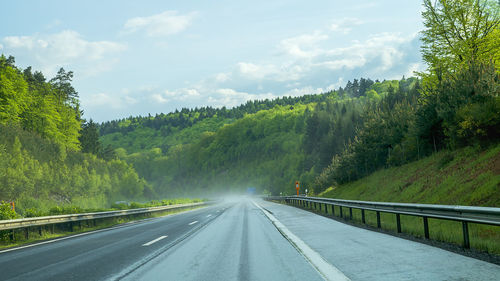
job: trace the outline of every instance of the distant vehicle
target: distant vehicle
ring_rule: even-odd
[[[248,187],[246,191],[247,194],[250,195],[255,195],[256,193],[256,188],[254,187]]]

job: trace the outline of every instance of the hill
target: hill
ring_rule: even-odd
[[[365,111],[389,103],[394,104],[401,102],[415,103],[416,88],[420,87],[416,78],[378,82],[362,78],[348,83],[345,87],[326,93],[301,97],[249,102],[233,109],[183,109],[174,113],[143,117],[134,117],[105,123],[100,126],[101,140],[104,144],[115,147],[120,158],[132,164],[139,174],[152,184],[156,193],[183,196],[192,193],[213,193],[225,191],[242,191],[249,187],[256,187],[259,192],[269,192],[277,194],[291,190],[295,180],[300,179],[305,186],[314,186],[316,177],[331,163],[332,156],[342,153],[347,145],[355,140],[357,128],[363,124]]]
[[[468,147],[454,151],[441,151],[423,159],[400,166],[380,170],[362,179],[327,189],[320,196],[335,198],[361,200],[416,203],[482,206],[489,206],[496,207],[500,206],[500,156],[500,145],[496,144],[484,150],[472,147]]]

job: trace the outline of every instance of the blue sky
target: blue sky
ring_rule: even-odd
[[[259,0],[247,1],[116,1],[35,1],[3,1],[1,5],[4,12],[0,18],[0,53],[15,56],[17,65],[23,68],[31,66],[51,79],[60,67],[75,72],[74,85],[80,96],[85,118],[103,121],[138,115],[145,115],[173,111],[177,108],[203,106],[236,106],[250,99],[260,99],[316,93],[343,86],[349,80],[361,77],[376,79],[398,79],[424,68],[419,51],[418,33],[423,27],[421,19],[421,1],[365,1],[359,0],[263,1]]]

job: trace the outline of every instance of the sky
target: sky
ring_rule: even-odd
[[[73,85],[79,94],[85,118],[100,122],[132,116],[172,112],[176,109],[207,106],[220,107],[233,107],[251,100],[319,93],[345,86],[348,80],[362,77],[382,80],[413,76],[413,72],[425,69],[420,53],[419,31],[423,30],[421,1],[388,0],[384,1],[342,0],[260,0],[244,1],[238,0],[144,1],[118,0],[94,1],[24,0],[14,1],[0,0],[2,15],[0,19],[0,53],[15,56],[17,66],[42,71],[48,79],[54,77],[60,67],[74,72]]]

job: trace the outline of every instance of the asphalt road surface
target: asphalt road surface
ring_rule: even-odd
[[[500,274],[500,266],[462,256],[426,245],[347,225],[300,209],[249,198],[239,198],[204,208],[132,224],[22,249],[5,252],[0,251],[0,280],[350,280],[496,280]]]

